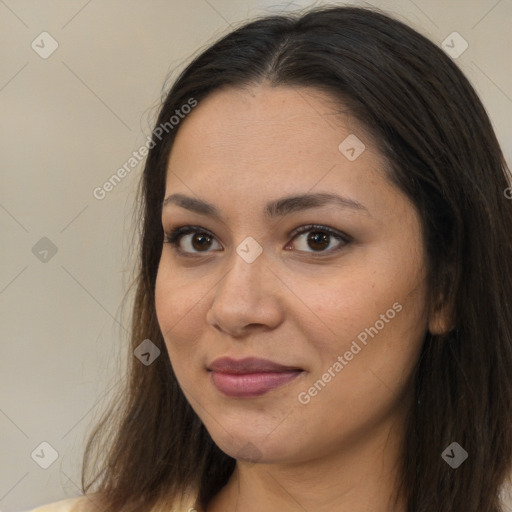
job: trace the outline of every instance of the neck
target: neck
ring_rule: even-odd
[[[394,502],[400,468],[399,459],[401,452],[402,431],[393,424],[382,425],[377,435],[374,430],[368,438],[348,441],[340,448],[317,458],[286,464],[254,464],[239,460],[229,481],[209,503],[206,512],[259,512],[263,510],[270,512],[286,510],[314,510],[318,512],[348,511],[353,512],[406,512],[406,507],[401,498],[398,504]]]

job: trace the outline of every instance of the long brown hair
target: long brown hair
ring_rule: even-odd
[[[503,193],[510,185],[507,166],[484,107],[466,77],[440,48],[406,25],[376,10],[340,6],[310,9],[304,13],[264,17],[239,27],[208,48],[188,65],[174,83],[161,106],[140,186],[141,245],[133,313],[128,384],[87,442],[81,481],[84,493],[94,489],[105,509],[125,512],[146,511],[160,504],[168,504],[187,490],[196,490],[204,508],[230,477],[237,461],[219,450],[182,393],[172,369],[155,313],[155,282],[162,246],[161,204],[164,196],[167,162],[179,125],[169,126],[169,118],[192,99],[198,102],[220,87],[260,84],[312,87],[325,92],[355,116],[368,129],[391,166],[390,180],[409,197],[421,216],[427,258],[431,310],[449,303],[455,328],[442,336],[427,332],[414,374],[414,401],[408,414],[402,457],[403,471],[399,487],[411,512],[501,512],[499,493],[512,468],[512,203]],[[161,356],[147,367],[131,355],[135,348],[148,337],[161,351]],[[440,455],[454,441],[468,452],[468,460],[453,470]],[[168,123],[165,133],[157,128]]]

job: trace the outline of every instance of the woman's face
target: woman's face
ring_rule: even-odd
[[[176,241],[177,247],[164,242],[156,284],[156,311],[170,359],[181,388],[217,445],[231,457],[262,462],[298,462],[330,454],[389,431],[402,421],[410,377],[427,330],[425,264],[419,215],[403,193],[385,179],[385,162],[359,124],[346,114],[333,113],[325,96],[311,89],[260,86],[245,90],[229,88],[211,94],[197,106],[181,124],[170,157],[164,197],[180,194],[190,200],[168,199],[162,209],[162,225],[166,234],[181,226],[196,226],[199,234],[185,233]],[[283,367],[221,365],[211,372],[215,360],[226,357],[236,361],[251,357],[269,360]],[[312,224],[316,226],[296,235],[296,231]],[[326,201],[326,194],[344,199]]]

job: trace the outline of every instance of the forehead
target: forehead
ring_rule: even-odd
[[[318,143],[317,130],[322,127],[320,135],[325,138],[328,131],[338,139],[340,130],[354,130],[362,134],[363,128],[350,114],[346,108],[331,97],[315,89],[285,86],[273,87],[261,85],[243,89],[230,87],[217,90],[202,100],[180,127],[175,144],[179,144],[186,135],[199,136],[201,144],[213,145],[229,141],[233,143],[249,142],[248,136],[257,136],[258,140],[266,140],[270,144],[273,140],[277,144],[285,142],[293,143],[306,138]]]
[[[364,164],[367,174],[373,170],[381,171],[385,163],[362,126],[345,108],[323,93],[314,89],[293,87],[271,87],[262,85],[244,89],[226,88],[216,91],[201,101],[198,105],[181,123],[170,154],[168,182],[174,182],[174,172],[181,176],[187,175],[196,179],[223,177],[233,184],[238,180],[300,180],[304,178],[309,181],[319,178],[335,166],[356,170]],[[363,162],[350,161],[342,151],[348,149],[339,145],[348,139],[356,142],[356,150],[365,148],[359,159]]]

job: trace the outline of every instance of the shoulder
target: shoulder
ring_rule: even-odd
[[[55,502],[43,505],[29,511],[30,512],[98,512],[98,508],[87,494],[78,497],[65,499]],[[195,509],[196,503],[196,496],[186,493],[185,493],[172,509],[165,508],[166,512],[199,512],[199,508]],[[158,509],[154,512],[160,512]]]
[[[85,496],[80,496],[78,497],[65,499],[55,502],[43,505],[32,510],[28,512],[88,512],[93,510],[93,506]]]

